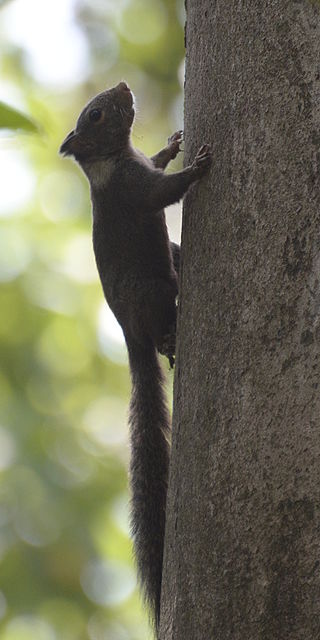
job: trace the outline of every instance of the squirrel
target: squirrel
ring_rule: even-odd
[[[164,169],[180,150],[183,135],[181,130],[171,136],[166,147],[149,159],[131,145],[130,135],[135,113],[133,93],[124,81],[116,86],[100,93],[82,109],[75,128],[65,139],[60,148],[61,154],[74,157],[89,180],[93,214],[93,244],[97,267],[106,300],[122,328],[128,352],[132,384],[129,417],[131,452],[130,468],[131,504],[131,523],[139,581],[157,633],[159,624],[167,484],[168,480],[170,420],[163,389],[164,379],[157,352],[167,355],[171,368],[174,362],[180,246],[169,242],[164,212],[165,207],[180,200],[190,185],[206,174],[211,164],[211,152],[208,145],[202,145],[191,165],[176,173],[165,174]]]

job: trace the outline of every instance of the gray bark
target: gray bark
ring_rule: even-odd
[[[320,637],[320,153],[320,3],[290,0],[227,0],[187,0],[187,61],[185,109],[186,162],[190,161],[200,143],[211,142],[214,161],[210,175],[190,191],[184,203],[183,248],[171,463],[162,600],[161,640],[315,640]]]

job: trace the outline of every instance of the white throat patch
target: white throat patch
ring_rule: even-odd
[[[100,188],[105,188],[110,180],[112,174],[115,167],[115,162],[113,158],[99,160],[89,163],[84,164],[83,168],[89,180],[91,187],[99,189]]]

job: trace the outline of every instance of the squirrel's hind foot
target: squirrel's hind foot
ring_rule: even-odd
[[[175,361],[175,348],[176,344],[175,325],[170,332],[163,337],[161,344],[157,347],[160,354],[164,355],[168,358],[171,370],[173,368]]]

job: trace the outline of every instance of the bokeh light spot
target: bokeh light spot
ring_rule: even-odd
[[[35,177],[27,160],[23,153],[17,150],[3,147],[0,150],[0,164],[1,186],[0,213],[0,217],[19,216],[26,208],[27,203],[31,199],[35,186]]]
[[[134,572],[127,566],[119,563],[95,560],[88,563],[83,570],[81,577],[81,584],[84,591],[88,598],[99,605],[108,606],[119,604],[128,598],[131,594],[135,586],[136,581]]]
[[[75,234],[66,247],[64,259],[61,267],[61,271],[73,279],[81,283],[89,283],[98,281],[98,275],[93,253],[91,233],[82,232],[82,233]]]
[[[89,406],[83,417],[83,422],[87,433],[97,441],[101,445],[107,448],[111,446],[123,446],[127,439],[126,415],[127,411],[124,404],[115,397],[100,397],[92,403]]]
[[[92,616],[89,621],[88,626],[88,631],[90,640],[129,640],[132,636],[124,626],[119,623],[115,622],[111,622],[103,617],[99,612]]]
[[[50,499],[45,486],[41,478],[32,470],[26,467],[16,466],[14,476],[10,478],[10,484],[8,488],[11,492],[11,498],[14,503],[13,518],[14,528],[19,538],[29,545],[37,547],[41,547],[51,543],[59,537],[60,529],[60,524],[56,516],[54,505]],[[26,502],[26,495],[28,495],[28,499]]]
[[[7,282],[14,279],[22,273],[26,268],[31,258],[31,251],[25,238],[17,234],[15,228],[3,227],[1,231],[0,240],[0,282]]]
[[[110,308],[104,301],[100,307],[98,317],[98,325],[97,329],[99,345],[102,351],[108,358],[117,363],[121,364],[127,362],[127,354],[122,330]]]
[[[81,448],[74,443],[67,440],[67,438],[59,438],[54,444],[50,443],[51,449],[49,452],[50,457],[59,465],[52,469],[50,474],[58,485],[67,488],[71,488],[85,483],[92,475],[94,471],[94,466],[91,459],[86,456]]]
[[[40,82],[47,85],[65,85],[69,86],[83,81],[89,72],[88,52],[86,40],[73,19],[75,0],[57,0],[53,2],[43,2],[43,0],[15,0],[5,7],[3,17],[7,32],[13,43],[25,49],[27,56],[27,66],[34,77]]]
[[[113,502],[111,512],[114,520],[118,528],[126,535],[130,537],[129,507],[127,493],[120,496]]]
[[[80,296],[76,287],[67,279],[62,275],[46,269],[28,269],[23,278],[23,288],[28,299],[34,304],[48,310],[65,314],[75,314],[80,304]]]
[[[1,635],[1,640],[57,640],[56,634],[51,626],[45,621],[33,616],[23,615],[25,616],[16,616],[9,621]]]

